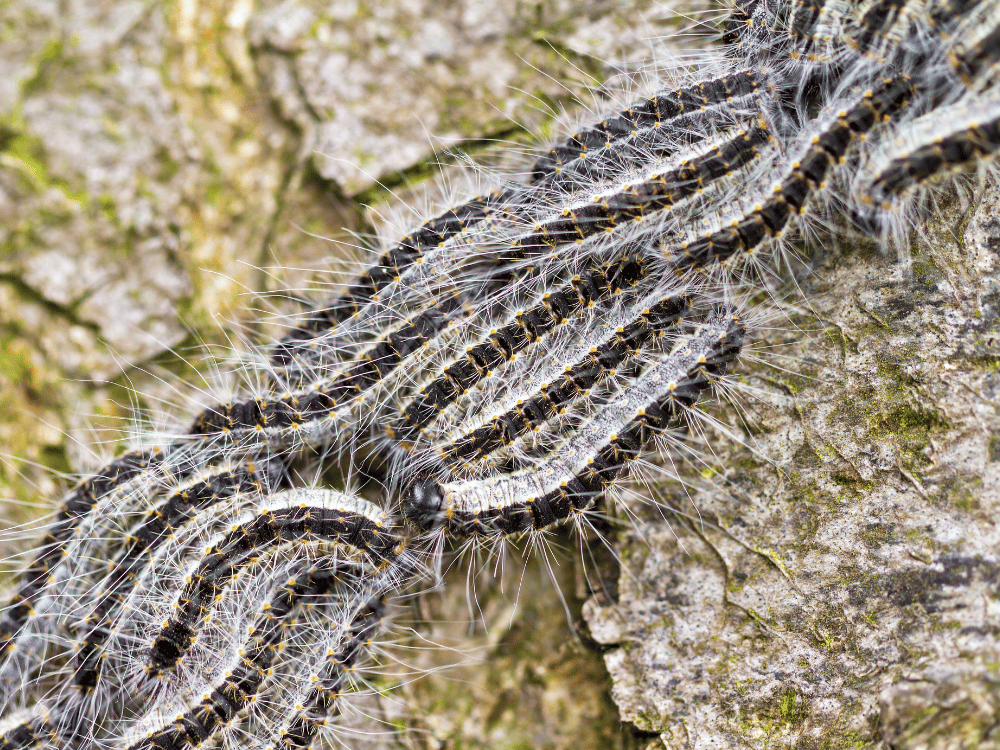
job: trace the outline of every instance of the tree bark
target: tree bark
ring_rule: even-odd
[[[708,433],[719,474],[710,488],[666,495],[669,527],[654,513],[623,536],[619,549],[631,575],[623,576],[619,602],[589,600],[585,615],[596,640],[615,647],[605,656],[623,718],[661,736],[666,747],[767,747],[984,748],[1000,744],[998,660],[1000,623],[997,510],[1000,499],[1000,252],[1000,195],[994,189],[976,193],[971,203],[951,198],[913,238],[910,268],[871,249],[844,246],[822,255],[802,282],[802,297],[759,338],[760,360],[749,365],[741,380],[748,388],[743,421],[728,420],[742,442]]]

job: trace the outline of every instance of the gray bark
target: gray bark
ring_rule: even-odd
[[[405,679],[374,707],[397,724],[379,742],[428,747],[569,747],[659,745],[671,747],[981,747],[998,745],[998,507],[1000,488],[1000,322],[1000,197],[978,191],[974,201],[952,199],[914,242],[912,274],[869,246],[826,247],[772,321],[753,336],[760,356],[742,369],[744,424],[731,409],[715,411],[741,441],[709,428],[712,471],[685,469],[692,492],[658,486],[660,506],[631,502],[634,519],[613,533],[623,570],[591,539],[582,564],[573,538],[562,537],[552,586],[541,561],[510,558],[502,591],[490,565],[470,576],[468,563],[455,564],[442,591],[425,593],[400,614],[396,639],[411,645],[445,644],[399,656],[421,670],[462,662],[448,670]],[[348,231],[366,231],[395,204],[390,191],[419,206],[421,183],[456,146],[502,160],[491,139],[525,141],[522,131],[553,132],[553,114],[609,74],[601,60],[642,59],[646,38],[683,27],[673,11],[641,0],[580,10],[574,3],[271,3],[42,2],[23,0],[0,8],[0,399],[0,433],[8,459],[0,467],[0,495],[37,505],[8,504],[4,514],[11,525],[41,514],[58,495],[58,473],[84,472],[108,457],[136,405],[159,412],[164,398],[182,423],[197,409],[167,383],[212,376],[197,344],[231,345],[269,330],[267,311],[293,308],[278,291],[328,286],[359,258]],[[399,228],[419,215],[397,209]]]
[[[912,272],[868,248],[826,254],[803,283],[804,301],[760,340],[766,354],[743,375],[753,394],[746,402],[745,448],[731,440],[710,438],[722,474],[714,489],[666,499],[677,512],[668,529],[657,515],[625,534],[619,548],[628,568],[618,602],[588,601],[586,617],[596,640],[616,647],[605,656],[623,718],[661,736],[666,747],[853,747],[960,748],[995,747],[1000,743],[998,662],[1000,625],[997,508],[1000,498],[1000,373],[1000,195],[989,189],[970,205],[950,200],[912,241]]]

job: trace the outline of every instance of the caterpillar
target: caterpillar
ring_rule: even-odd
[[[278,489],[282,483],[274,477],[258,476],[257,463],[248,463],[243,466],[222,472],[175,490],[162,506],[149,513],[148,518],[134,533],[126,538],[126,547],[115,562],[114,571],[107,577],[112,583],[110,588],[99,593],[97,604],[87,615],[86,622],[91,629],[75,656],[76,665],[75,684],[86,690],[93,690],[99,676],[102,641],[112,623],[109,616],[128,591],[139,584],[143,569],[162,541],[178,532],[183,523],[193,520],[197,513],[240,492],[265,492],[265,488]]]
[[[493,478],[478,478],[446,486],[420,480],[413,489],[412,504],[405,509],[421,527],[441,527],[454,534],[518,534],[532,528],[541,530],[575,513],[586,512],[603,489],[621,474],[629,461],[637,457],[650,435],[666,429],[720,375],[741,346],[742,332],[738,316],[730,314],[710,318],[704,329],[687,341],[679,342],[672,355],[653,365],[628,387],[534,467]]]
[[[795,238],[809,239],[846,218],[884,243],[898,238],[936,179],[990,159],[997,140],[992,116],[995,14],[992,4],[893,2],[779,4],[760,0],[735,8],[724,25],[721,52],[706,55],[706,66],[729,67],[720,75],[694,75],[583,128],[541,154],[523,177],[501,179],[501,188],[450,208],[387,247],[343,294],[308,311],[271,351],[257,385],[211,405],[157,448],[130,451],[72,490],[4,610],[5,746],[101,744],[169,748],[204,744],[308,746],[330,723],[355,662],[370,646],[387,591],[419,577],[418,564],[400,562],[405,536],[370,531],[397,514],[438,538],[528,536],[537,539],[569,519],[584,534],[605,491],[640,461],[646,445],[684,413],[690,425],[704,424],[695,402],[707,388],[727,389],[726,371],[746,336],[741,312],[709,313],[719,301],[778,280]],[[194,690],[198,660],[232,660],[225,641],[274,593],[273,577],[319,555],[346,566],[336,549],[350,548],[351,571],[379,537],[378,572],[357,574],[332,618],[341,625],[324,636],[319,625],[295,632],[306,667],[285,659],[274,680],[267,671],[282,625],[267,619],[237,682],[214,679],[209,696],[170,719],[164,713],[174,694]],[[341,499],[333,517],[303,484],[303,473],[368,451],[384,463],[386,507],[376,511],[357,498]],[[153,706],[113,707],[118,692],[168,672],[174,676],[153,690]],[[293,597],[288,588],[278,590],[271,617],[292,626]],[[280,726],[279,736],[229,727],[235,718],[249,726]],[[565,388],[552,391],[550,372],[565,374]],[[156,632],[152,646],[136,633]],[[613,336],[602,325],[620,319]]]
[[[315,543],[327,542],[360,553],[381,568],[390,568],[405,552],[405,545],[386,528],[388,520],[383,513],[366,503],[328,493],[293,491],[271,495],[266,505],[245,520],[236,521],[226,534],[212,540],[205,555],[185,578],[189,582],[179,594],[174,613],[161,629],[150,649],[149,659],[145,666],[146,673],[154,679],[180,660],[196,636],[196,628],[205,611],[242,566],[251,565],[271,547],[304,542]]]
[[[585,359],[564,368],[560,379],[553,383],[543,383],[538,392],[527,399],[518,399],[515,407],[502,414],[490,418],[488,424],[474,428],[441,449],[446,461],[464,463],[476,458],[485,458],[502,443],[507,443],[530,429],[536,429],[553,415],[559,413],[577,396],[583,395],[597,384],[611,377],[653,337],[662,337],[682,320],[690,301],[686,295],[681,294],[658,301],[650,307],[643,309],[639,319],[619,328],[612,337],[589,349]],[[476,423],[486,421],[480,417]]]
[[[288,627],[286,619],[303,598],[323,596],[337,585],[344,586],[345,571],[317,570],[313,568],[288,579],[267,605],[260,625],[253,628],[252,646],[242,649],[237,663],[225,671],[223,680],[196,706],[176,717],[173,722],[127,745],[136,749],[199,747],[212,740],[252,702],[271,671],[271,667]],[[336,709],[341,692],[348,682],[349,671],[364,653],[384,614],[384,603],[378,598],[367,603],[351,617],[343,645],[328,657],[319,685],[310,689],[305,698],[304,706],[286,727],[281,727],[280,742],[283,746],[308,746],[318,724],[326,719],[332,709]]]

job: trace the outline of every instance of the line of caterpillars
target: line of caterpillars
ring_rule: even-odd
[[[730,363],[740,354],[745,328],[738,314],[727,310],[715,316],[687,340],[682,340],[669,356],[643,369],[635,381],[623,387],[617,397],[601,407],[590,421],[596,425],[609,416],[614,429],[591,430],[588,423],[570,435],[533,468],[482,479],[440,483],[432,478],[419,480],[404,501],[404,511],[422,528],[438,529],[453,535],[511,535],[541,530],[590,510],[606,489],[625,473],[650,439],[677,424],[704,393],[725,374]]]
[[[823,190],[828,170],[842,161],[849,148],[878,123],[891,120],[925,84],[918,78],[912,81],[904,73],[883,80],[854,107],[836,118],[809,144],[804,157],[793,163],[774,197],[724,228],[670,249],[664,253],[674,269],[700,268],[752,251],[782,234],[790,217],[803,211],[810,194]],[[168,463],[169,448],[126,454],[72,491],[0,621],[0,632],[7,645],[31,614],[33,603],[64,554],[65,541],[76,533],[80,520],[102,499]],[[944,132],[931,143],[923,143],[895,159],[872,180],[880,193],[899,196],[954,166],[982,159],[1000,149],[1000,129],[995,115],[983,122]],[[360,300],[370,300],[403,277],[405,268],[424,252],[431,252],[455,234],[473,227],[504,197],[495,195],[445,214],[441,225],[430,226],[424,239],[404,241],[406,248],[375,268],[351,292],[353,302],[331,309],[348,318]],[[984,79],[996,62],[1000,45],[994,44],[999,29],[980,22],[973,3],[957,1],[937,4],[929,17],[944,40],[959,37],[959,30],[972,29],[972,33],[949,47],[947,57],[962,80],[972,85]],[[872,3],[846,41],[862,54],[877,49],[884,57],[895,39],[906,38],[904,27],[914,21],[903,12],[915,3]],[[614,149],[614,142],[636,134],[600,124],[592,130],[567,139],[562,152],[555,150],[548,156],[553,163],[538,167],[545,174],[560,174],[565,163],[584,162],[588,149]],[[542,248],[585,239],[592,228],[607,222],[607,214],[594,214],[528,236],[528,246]],[[824,2],[791,3],[792,31],[788,36],[798,45],[817,41],[813,29],[823,14]],[[741,28],[738,13],[726,34],[734,45],[755,19],[775,14],[775,5],[761,0],[745,7],[746,23]],[[19,748],[47,734],[37,718],[5,734],[3,742]],[[454,524],[454,533],[495,533],[504,523],[478,520]],[[355,371],[363,388],[385,375],[375,357]],[[712,180],[713,171],[730,172],[731,168],[720,150],[705,159],[704,179]],[[389,367],[400,367],[406,359],[408,340],[405,335],[395,340],[388,355],[399,359]],[[303,413],[285,406],[275,407],[274,424]],[[420,334],[406,334],[421,345],[439,331],[412,329]],[[625,466],[636,437],[614,449],[626,459],[616,466]],[[274,361],[291,360],[290,346],[279,345]],[[416,494],[445,494],[422,481]],[[542,512],[529,524],[536,528],[555,513]],[[735,146],[728,158],[738,160],[750,150]],[[499,352],[510,348],[507,341],[490,342]],[[630,107],[625,113],[634,124],[640,121]],[[330,325],[328,319],[312,329],[313,334]],[[656,106],[651,111],[658,120],[663,117]],[[523,528],[525,523],[511,523],[511,529]],[[294,333],[302,340],[318,337]],[[424,523],[435,525],[441,521],[436,517]],[[789,50],[777,43],[771,49]]]

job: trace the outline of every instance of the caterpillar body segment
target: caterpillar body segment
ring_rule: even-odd
[[[587,156],[592,151],[611,148],[617,142],[633,136],[642,131],[669,125],[672,120],[755,92],[760,83],[757,71],[743,70],[683,87],[661,92],[635,103],[616,115],[583,129],[552,148],[536,161],[531,171],[532,181],[538,183]]]
[[[984,108],[974,116],[944,120],[947,130],[926,143],[918,146],[905,155],[896,157],[873,180],[871,192],[876,195],[897,196],[933,177],[967,164],[977,163],[993,155],[1000,147],[1000,97],[993,95],[989,111]],[[968,112],[968,107],[955,107],[955,114],[959,116]]]
[[[908,74],[920,79],[927,70],[940,75],[940,67],[948,57],[958,72],[967,58],[986,60],[992,45],[965,44],[956,40],[975,37],[984,28],[991,28],[968,3],[943,0],[874,0],[866,3],[853,0],[764,0],[754,4],[750,16],[738,6],[731,21],[740,33],[724,32],[724,39],[740,40],[730,51],[743,64],[765,64],[777,71],[770,78],[778,93],[774,101],[782,108],[793,105],[787,112],[789,133],[803,124],[810,106],[835,99],[839,86],[853,78],[856,85],[864,85],[866,78],[884,77],[888,72]],[[990,33],[982,32],[984,41]]]
[[[691,310],[691,297],[685,292],[665,298],[642,310],[635,319],[617,329],[611,337],[590,349],[585,358],[565,367],[559,378],[546,384],[527,398],[519,399],[515,406],[439,449],[444,462],[456,469],[474,469],[477,461],[489,458],[499,448],[510,445],[519,437],[532,430],[537,430],[564,411],[575,399],[583,397],[594,387],[613,377],[656,339],[676,328]]]
[[[608,486],[621,476],[653,435],[664,430],[682,416],[712,384],[720,378],[743,345],[744,325],[737,314],[728,311],[710,319],[698,333],[678,343],[672,353],[653,364],[539,464],[531,469],[477,479],[440,483],[432,478],[416,480],[404,502],[404,512],[420,527],[460,536],[499,536],[541,530],[588,511]]]
[[[855,23],[851,40],[860,52],[867,53],[882,49],[889,45],[897,44],[907,37],[913,23],[926,14],[926,3],[921,0],[875,0],[862,6],[863,12]]]
[[[537,343],[584,310],[635,286],[645,275],[645,266],[642,257],[627,255],[604,267],[587,269],[576,275],[566,284],[543,296],[541,304],[526,311],[514,311],[513,320],[489,332],[488,339],[468,348],[463,357],[444,368],[442,374],[422,390],[414,400],[405,407],[399,424],[392,427],[391,438],[405,444],[412,444],[450,405],[492,373],[497,368],[530,346]]]
[[[328,725],[329,720],[340,712],[343,698],[352,685],[354,673],[361,661],[366,658],[386,615],[386,602],[384,596],[375,596],[359,609],[346,635],[329,654],[318,673],[310,680],[311,686],[295,703],[295,709],[287,723],[279,731],[276,741],[269,746],[269,750],[284,750],[288,748],[309,748]]]
[[[792,219],[803,212],[813,194],[823,187],[830,171],[840,163],[852,142],[882,122],[884,118],[905,106],[914,88],[906,75],[883,80],[878,88],[865,93],[853,107],[844,110],[820,131],[812,135],[800,158],[792,163],[770,197],[747,212],[727,221],[720,221],[717,228],[705,232],[702,236],[676,245],[666,245],[662,251],[669,264],[678,270],[703,269],[715,264],[729,265],[736,259],[758,251],[783,234]]]
[[[262,496],[280,489],[287,481],[285,466],[274,460],[255,461],[203,479],[176,492],[160,507],[156,508],[139,528],[125,540],[126,546],[117,559],[104,587],[97,595],[97,603],[84,620],[86,633],[74,656],[74,683],[81,691],[88,692],[94,689],[101,672],[104,647],[114,621],[129,593],[141,580],[142,571],[163,541],[177,533],[182,526],[213,505],[240,493],[255,493]]]
[[[880,156],[858,179],[852,216],[855,225],[872,234],[881,235],[901,232],[902,211],[949,175],[989,163],[1000,149],[1000,91],[981,96],[970,95],[954,105],[921,117],[900,133],[880,152]]]
[[[769,142],[771,136],[765,122],[759,122],[735,133],[722,143],[697,158],[683,161],[679,166],[663,173],[655,172],[636,182],[630,182],[609,191],[598,192],[584,202],[568,205],[558,215],[539,222],[533,231],[510,240],[512,251],[517,254],[526,248],[536,251],[582,242],[599,234],[613,231],[617,227],[671,208],[694,195],[716,180],[728,177],[758,157],[760,148]]]
[[[727,49],[728,53],[732,54],[734,47],[738,48],[742,43],[748,28],[752,25],[754,13],[762,0],[738,0],[733,7],[723,26],[722,42]]]
[[[726,24],[722,38],[729,54],[741,63],[762,62],[773,67],[779,74],[772,77],[772,83],[784,87],[801,87],[803,82],[820,74],[823,81],[833,78],[840,63],[849,53],[844,40],[844,28],[856,3],[851,0],[758,0],[754,2],[737,4]]]
[[[1000,10],[992,3],[954,0],[954,2],[942,2],[937,14],[932,16],[946,44],[948,59],[955,73],[966,85],[979,90],[995,83],[995,68],[1000,59]]]
[[[593,192],[595,185],[619,183],[638,172],[646,171],[654,160],[663,161],[710,141],[718,134],[729,130],[759,112],[759,94],[755,88],[752,93],[741,94],[721,104],[680,116],[669,121],[622,138],[608,146],[587,152],[585,158],[578,158],[560,167],[559,171],[547,174],[534,188],[542,188],[557,201],[570,194]]]
[[[205,410],[197,419],[193,427],[195,434],[224,437],[228,441],[245,444],[249,441],[263,441],[275,448],[292,448],[303,445],[328,445],[350,433],[365,418],[359,413],[388,388],[395,388],[410,377],[407,371],[429,357],[436,346],[442,345],[459,320],[471,312],[460,294],[452,293],[417,315],[410,323],[383,339],[378,345],[332,377],[319,379],[306,388],[271,398],[260,397],[216,405]]]
[[[293,344],[288,344],[279,366],[271,367],[269,374],[274,384],[272,390],[295,391],[315,387],[326,377],[352,367],[358,358],[368,354],[377,360],[379,347],[391,356],[391,339],[405,336],[405,329],[420,322],[419,317],[451,294],[463,295],[463,304],[474,307],[488,301],[489,290],[496,290],[516,280],[508,267],[508,259],[496,250],[484,251],[485,238],[508,231],[499,227],[520,223],[519,214],[526,202],[514,199],[515,191],[508,189],[498,194],[497,200],[506,199],[512,203],[498,202],[482,219],[422,253],[413,263],[399,267],[398,272],[381,287],[379,293],[359,302],[358,312],[317,331],[301,330]],[[453,281],[476,275],[483,281],[456,292]]]
[[[58,648],[74,637],[67,629],[67,624],[79,615],[82,603],[93,594],[95,582],[107,564],[106,553],[98,551],[105,540],[119,540],[124,520],[148,502],[164,487],[184,480],[218,457],[218,452],[210,448],[196,449],[185,441],[176,441],[163,447],[129,452],[111,462],[94,477],[78,485],[46,535],[43,549],[26,571],[11,600],[16,603],[6,626],[13,631],[7,639],[0,663],[0,702],[13,701],[18,691],[32,686],[39,671]]]
[[[464,304],[469,302],[458,293],[439,288],[434,294],[415,295],[399,305],[387,306],[382,310],[370,313],[364,322],[352,320],[344,323],[332,334],[323,333],[301,342],[294,361],[275,373],[269,388],[270,392],[287,391],[301,391],[325,383],[330,384],[349,375],[359,361],[382,362],[400,352],[414,336],[427,335],[439,324],[443,313],[447,319]],[[224,414],[213,419],[212,409],[206,409],[191,429],[196,435],[226,428]]]
[[[380,295],[391,283],[400,281],[406,271],[420,260],[425,253],[441,247],[447,242],[489,216],[492,210],[510,196],[508,192],[496,190],[482,196],[478,196],[427,221],[412,233],[403,237],[396,246],[382,254],[375,265],[367,270],[330,306],[310,311],[308,318],[293,329],[275,346],[271,356],[271,366],[280,372],[289,367],[309,348],[309,344],[325,331],[335,333],[338,325],[359,312]]]
[[[326,543],[335,545],[347,559],[358,559],[371,568],[373,576],[387,570],[395,574],[400,558],[406,554],[406,545],[393,530],[390,518],[380,509],[368,502],[332,491],[291,490],[270,496],[267,506],[255,514],[241,518],[229,532],[213,540],[202,559],[186,577],[187,582],[176,601],[174,614],[165,622],[150,648],[145,670],[149,678],[157,678],[166,670],[173,668],[194,642],[199,622],[214,600],[242,568],[254,564],[265,551],[290,545]]]
[[[789,15],[788,34],[796,44],[806,48],[804,52],[808,53],[808,45],[813,42],[815,32],[825,12],[829,12],[828,3],[824,0],[804,0],[794,4]]]
[[[98,501],[117,491],[123,492],[137,476],[151,469],[159,461],[159,452],[155,451],[130,451],[111,462],[97,473],[82,482],[68,495],[42,540],[33,560],[21,575],[21,582],[14,593],[5,603],[0,621],[0,651],[4,651],[32,613],[32,603],[42,589],[48,576],[56,564],[64,558],[66,550],[65,542],[73,535],[80,520],[90,512]]]
[[[197,748],[219,739],[219,735],[257,700],[272,678],[277,658],[290,634],[297,626],[294,614],[312,601],[324,607],[354,609],[350,602],[360,595],[355,571],[338,565],[319,565],[309,563],[295,570],[274,592],[270,599],[262,608],[254,625],[249,629],[250,637],[236,653],[235,657],[217,679],[203,690],[202,698],[157,729],[147,729],[141,738],[122,744],[132,750]],[[353,616],[340,639],[347,645],[353,641],[360,613]],[[330,627],[333,631],[337,626],[331,621]],[[330,601],[331,594],[340,598]]]
[[[48,750],[59,750],[70,747],[61,736],[48,711],[44,705],[38,705],[27,716],[15,718],[11,726],[0,726],[0,750],[32,750],[36,748],[44,748]]]

